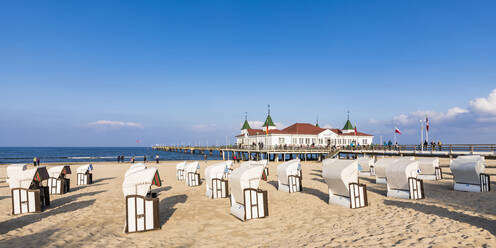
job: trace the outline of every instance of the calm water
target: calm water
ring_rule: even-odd
[[[160,155],[160,160],[203,160],[203,155],[197,154],[188,154],[172,152],[158,151],[154,150],[149,147],[0,147],[0,164],[13,163],[32,163],[34,157],[40,158],[41,163],[48,162],[81,162],[116,161],[116,157],[119,155],[124,155],[127,162],[133,156],[135,156],[136,161],[142,161],[145,154],[148,160],[154,160],[156,154]],[[219,152],[214,152],[212,156],[208,156],[208,159],[219,159]]]

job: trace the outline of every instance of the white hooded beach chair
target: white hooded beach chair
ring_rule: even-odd
[[[354,160],[325,159],[323,162],[322,175],[328,186],[329,198],[329,203],[351,208],[359,208],[368,206],[367,193],[366,187],[364,184],[360,184],[358,180],[358,161]]]
[[[49,175],[48,181],[48,185],[50,194],[64,194],[70,191],[70,179],[66,178],[66,174],[71,174],[71,171],[70,166],[66,165],[61,165],[63,166],[58,166],[52,167],[47,170]]]
[[[157,168],[141,168],[141,170],[137,170],[127,175],[124,179],[122,187],[126,202],[126,221],[124,231],[125,233],[140,232],[158,229],[160,228],[159,211],[159,200],[156,193],[151,193],[151,186],[154,185],[161,187],[162,183]]]
[[[439,158],[435,157],[436,158],[422,158],[418,160],[417,160],[419,164],[419,173],[417,178],[427,180],[438,180],[442,179],[442,171],[439,165]]]
[[[374,165],[375,159],[371,157],[361,157],[357,159],[359,170],[359,175],[362,176],[371,176],[375,175]]]
[[[224,198],[228,197],[228,180],[223,179],[225,174],[230,168],[228,161],[211,165],[205,168],[206,190],[206,196],[213,199],[218,198]]]
[[[302,191],[302,176],[300,160],[299,159],[295,159],[278,165],[277,168],[278,186],[278,190],[291,193],[294,192],[298,192]]]
[[[460,156],[453,160],[450,166],[453,175],[454,185],[454,190],[460,191],[477,192],[490,192],[490,175],[483,173],[485,169],[485,162],[484,157],[476,155],[475,156],[471,156]]]
[[[423,199],[426,197],[424,195],[423,180],[417,178],[418,174],[419,167],[419,163],[414,160],[400,159],[391,165],[386,167],[387,193],[387,197],[392,197],[408,199]]]
[[[181,181],[185,180],[185,175],[184,170],[186,163],[186,161],[185,161],[178,163],[176,166],[176,177],[178,181]]]
[[[50,200],[48,187],[42,186],[42,181],[48,179],[49,176],[45,166],[38,167],[34,167],[29,169],[21,170],[14,174],[10,174],[9,182],[9,186],[11,190],[12,200],[12,214],[15,215],[26,213],[40,212],[50,205]]]
[[[93,168],[92,164],[88,164],[86,165],[85,165],[78,167],[76,171],[77,173],[77,185],[87,185],[92,184],[92,175],[91,170],[92,172]]]
[[[374,165],[375,174],[376,178],[376,183],[379,184],[386,184],[386,176],[385,171],[388,166],[394,163],[399,159],[397,158],[381,158],[383,159],[379,159]]]
[[[199,162],[195,161],[197,162],[186,163],[185,168],[184,166],[184,171],[186,178],[186,185],[190,187],[199,186],[200,184],[200,173],[199,175],[198,170],[200,167]]]
[[[229,184],[231,187],[231,206],[230,210],[231,214],[243,221],[250,220],[248,219],[262,218],[268,216],[268,208],[267,191],[265,191],[258,189],[261,177],[263,173],[264,167],[263,165],[250,165],[248,164],[233,170],[229,178]]]
[[[11,164],[6,168],[6,172],[7,176],[6,181],[8,183],[11,176],[21,172],[27,169],[28,164]]]

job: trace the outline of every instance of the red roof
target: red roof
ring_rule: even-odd
[[[312,124],[306,123],[296,123],[282,130],[283,131],[288,134],[311,134],[313,135],[318,134],[326,130],[326,129],[321,128],[316,126]]]
[[[296,123],[281,130],[275,129],[269,130],[269,134],[297,134],[316,135],[328,129],[327,128],[321,128],[309,123]],[[249,135],[261,135],[266,134],[266,129],[247,129]],[[331,131],[339,135],[348,136],[353,136],[356,134],[353,132],[348,133],[344,133],[339,129],[329,129]],[[374,136],[372,135],[361,132],[357,132],[357,136]],[[244,135],[239,135],[235,137],[243,136]]]

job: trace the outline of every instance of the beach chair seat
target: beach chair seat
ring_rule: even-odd
[[[200,181],[200,175],[198,172],[198,170],[200,167],[198,162],[193,162],[191,163],[186,163],[185,167],[184,168],[184,172],[186,176],[186,184],[188,187],[192,187],[199,186],[201,182]]]
[[[294,192],[298,192],[302,191],[302,178],[300,159],[296,159],[278,165],[277,169],[278,183],[278,190],[285,192],[293,193]]]
[[[376,180],[376,184],[386,184],[386,175],[385,170],[386,172],[386,167],[390,166],[392,164],[398,160],[398,158],[381,158],[383,159],[379,159],[374,165],[374,169]]]
[[[66,165],[62,165],[64,166],[57,166],[49,168],[48,171],[49,176],[48,181],[49,193],[52,194],[64,194],[70,191],[70,179],[66,178],[66,174],[71,174],[70,166]]]
[[[471,156],[460,156],[453,160],[450,166],[453,175],[454,185],[454,190],[460,191],[475,192],[490,192],[490,176],[484,173],[485,167],[485,162],[484,157],[477,155],[473,155]]]
[[[251,219],[262,218],[269,216],[268,207],[267,191],[258,189],[261,177],[264,169],[264,165],[255,164],[253,165],[248,164],[248,165],[241,166],[232,172],[229,178],[229,185],[231,185],[231,196],[230,201],[231,205],[230,210],[231,214],[243,221]]]
[[[328,187],[329,197],[328,203],[350,208],[354,209],[368,206],[367,190],[365,185],[359,183],[358,176],[358,161],[354,160],[323,159],[322,176]]]
[[[12,214],[15,215],[27,213],[35,213],[42,212],[46,207],[50,205],[49,191],[48,188],[41,185],[42,181],[47,180],[49,176],[45,166],[41,166],[19,171],[18,173],[10,175],[9,186],[11,190],[12,202]]]
[[[126,176],[123,183],[123,192],[125,197],[126,207],[126,220],[124,230],[125,233],[141,232],[159,229],[161,229],[159,215],[159,198],[157,197],[157,193],[152,193],[150,189],[152,185],[161,186],[161,182],[160,177],[156,168],[142,168],[142,169],[134,172]]]
[[[91,170],[92,172],[93,168],[92,164],[87,164],[89,165],[84,165],[77,168],[77,185],[87,185],[92,184],[93,180]]]
[[[387,196],[390,197],[409,199],[417,200],[425,198],[423,183],[422,179],[417,178],[418,175],[419,165],[418,161],[412,160],[399,160],[394,163],[386,168],[387,186]]]

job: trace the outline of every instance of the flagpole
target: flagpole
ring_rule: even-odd
[[[420,120],[420,140],[421,150],[423,153],[423,120]]]

